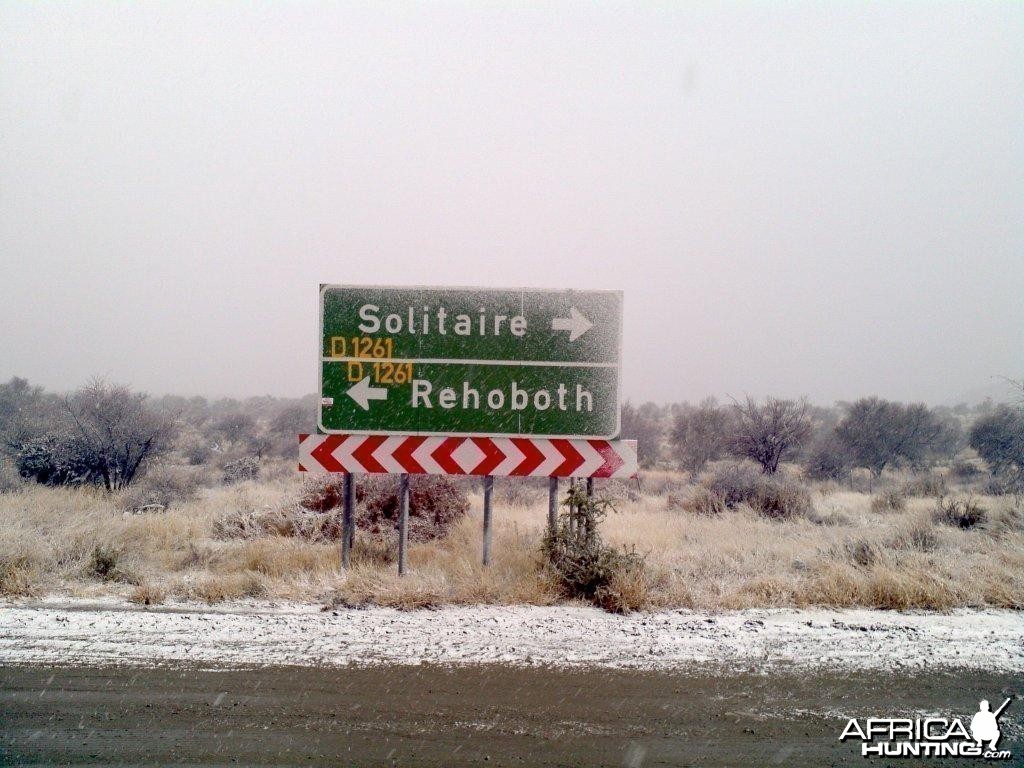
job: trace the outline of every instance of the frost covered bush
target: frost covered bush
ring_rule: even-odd
[[[260,460],[256,457],[249,456],[228,462],[223,467],[223,482],[226,484],[232,484],[248,480],[253,480],[257,479],[260,473]]]
[[[702,478],[702,485],[709,493],[719,498],[724,506],[732,510],[744,503],[763,516],[775,519],[782,519],[809,515],[813,510],[810,494],[803,486],[791,479],[762,473],[758,466],[750,462],[723,464]]]

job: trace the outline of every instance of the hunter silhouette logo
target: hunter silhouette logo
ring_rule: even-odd
[[[979,705],[979,710],[971,720],[970,730],[973,738],[979,745],[987,741],[989,750],[994,750],[1001,734],[997,720],[1010,702],[1009,697],[994,713],[990,711],[989,702],[983,699]]]
[[[987,699],[980,701],[978,711],[971,717],[969,730],[960,718],[929,717],[921,718],[885,718],[849,719],[838,740],[857,739],[861,741],[861,754],[865,757],[955,757],[1009,760],[1013,756],[1010,749],[995,750],[1001,735],[998,719],[1012,701],[1008,698],[993,712]]]

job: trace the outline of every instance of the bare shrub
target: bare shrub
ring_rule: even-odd
[[[588,496],[582,486],[571,486],[565,500],[555,529],[546,533],[542,548],[545,559],[553,571],[564,597],[587,599],[603,609],[618,612],[626,612],[641,607],[647,600],[643,559],[633,551],[619,550],[603,544],[598,527],[612,505],[608,500]]]
[[[45,432],[48,424],[52,423],[58,404],[54,396],[45,394],[41,387],[31,385],[25,378],[14,377],[5,383],[0,383],[0,449],[15,452],[26,441],[34,438]]]
[[[906,506],[906,500],[903,494],[898,490],[894,488],[888,488],[883,490],[871,499],[871,510],[876,513],[883,513],[900,512],[904,510]]]
[[[971,529],[988,521],[988,511],[972,498],[956,499],[947,500],[940,498],[937,502],[933,517],[936,522],[966,530]]]
[[[163,511],[174,505],[182,505],[197,499],[200,485],[196,472],[184,468],[166,467],[157,467],[147,472],[144,477],[121,494],[119,505],[123,510],[133,513],[148,511]]]
[[[810,494],[803,486],[791,479],[763,474],[756,465],[748,462],[739,462],[722,465],[701,480],[704,488],[719,498],[726,507],[732,509],[742,504],[746,504],[763,516],[776,519],[783,519],[808,515],[814,510]]]
[[[109,491],[130,485],[146,462],[166,450],[175,427],[173,420],[150,409],[145,402],[145,395],[134,393],[124,386],[109,384],[101,380],[94,380],[63,401],[69,429],[61,441],[65,443],[64,449],[89,469],[92,476]]]
[[[430,541],[444,536],[455,522],[462,518],[468,512],[469,504],[465,493],[446,476],[421,475],[410,479],[409,519],[408,532],[409,540],[415,542]],[[396,477],[370,475],[358,482],[356,491],[357,501],[362,503],[362,509],[357,509],[356,521],[357,529],[364,529],[375,534],[392,534],[397,532],[399,512],[399,484]]]
[[[212,426],[215,433],[228,442],[235,444],[248,444],[256,438],[258,430],[256,420],[246,412],[235,412],[226,414],[218,419]]]
[[[748,397],[744,403],[734,403],[734,417],[729,443],[734,455],[750,459],[758,463],[765,474],[775,474],[781,461],[794,455],[812,433],[812,426],[809,414],[809,407],[806,401],[797,402],[768,397],[762,405]]]
[[[222,469],[223,473],[223,482],[228,485],[240,482],[255,480],[259,477],[261,467],[259,458],[251,456],[247,456],[225,463]]]

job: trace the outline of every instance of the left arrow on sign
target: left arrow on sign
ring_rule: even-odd
[[[388,392],[386,388],[374,387],[370,387],[370,377],[366,376],[347,390],[347,394],[364,410],[369,410],[371,400],[386,400]]]

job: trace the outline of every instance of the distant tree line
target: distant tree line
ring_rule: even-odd
[[[18,377],[0,385],[0,457],[12,464],[22,477],[47,485],[96,485],[113,491],[132,484],[153,461],[166,459],[195,466],[217,463],[228,476],[255,476],[259,460],[272,457],[295,458],[298,433],[314,431],[316,397],[296,399],[262,397],[243,400],[174,397],[149,398],[124,386],[96,379],[67,396],[54,395]]]
[[[623,405],[621,436],[637,439],[640,464],[646,468],[661,466],[699,473],[711,462],[727,459],[753,460],[765,475],[775,474],[783,463],[798,463],[810,479],[843,480],[857,467],[877,475],[890,468],[925,468],[972,451],[996,477],[1015,489],[1024,489],[1024,387],[1018,404],[941,407],[933,408],[869,397],[828,407],[811,406],[807,401],[768,397],[760,402],[750,398],[725,404],[709,399],[699,403]],[[295,459],[298,433],[315,431],[316,397],[293,398],[256,397],[243,400],[168,396],[151,399],[126,387],[97,379],[66,396],[49,393],[19,377],[0,384],[0,457],[24,478],[48,485],[88,484],[115,490],[132,484],[154,460],[222,469],[226,479],[256,477],[263,459]]]
[[[770,397],[759,402],[749,398],[722,405],[712,398],[695,405],[685,403],[665,406],[625,404],[622,413],[622,436],[636,439],[642,467],[672,466],[698,473],[711,462],[727,459],[747,459],[757,463],[764,474],[774,474],[783,462],[799,463],[808,477],[820,480],[843,480],[857,467],[877,475],[891,468],[923,469],[950,460],[971,448],[993,474],[1012,487],[1021,489],[1024,476],[1024,410],[1020,405],[996,405],[988,401],[973,408],[964,404],[951,408],[902,403],[869,397],[827,408],[811,406],[806,400],[796,401]]]

